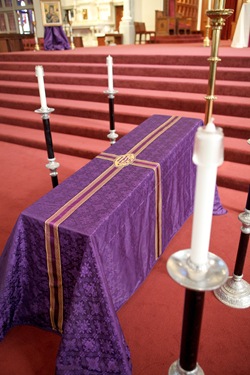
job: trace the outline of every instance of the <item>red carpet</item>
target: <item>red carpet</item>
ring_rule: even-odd
[[[171,253],[190,247],[192,216],[171,242],[144,283],[126,304],[122,308],[118,314],[126,339],[131,351],[133,367],[133,375],[163,375],[167,373],[169,367],[179,356],[182,318],[184,298],[184,289],[173,281],[166,272],[166,262]],[[198,360],[206,374],[217,375],[225,374],[230,375],[248,375],[250,367],[249,351],[250,347],[249,340],[250,328],[249,309],[238,310],[227,307],[219,302],[214,296],[212,292],[207,292],[206,296]],[[48,172],[44,166],[46,162],[46,151],[0,142],[1,177],[0,196],[2,204],[0,221],[1,231],[1,249],[5,242],[19,213],[27,206],[51,189],[51,183]],[[1,375],[54,375],[56,353],[60,342],[59,336],[33,327],[17,327],[12,329],[0,345],[0,351]],[[216,253],[225,260],[232,275],[236,256],[240,232],[240,223],[238,219],[238,214],[243,211],[246,203],[246,193],[223,188],[219,188],[222,201],[229,214],[212,218],[213,222],[210,251]],[[59,169],[59,181],[62,181],[86,162],[80,158],[58,154],[57,159],[63,164]],[[244,271],[244,279],[250,281],[250,261],[247,255]]]
[[[0,105],[1,109],[0,140],[1,183],[0,188],[1,209],[0,218],[0,252],[3,247],[20,212],[51,189],[50,177],[45,165],[47,161],[41,119],[34,111],[40,106],[34,68],[37,63],[44,65],[48,105],[56,109],[50,117],[57,160],[62,164],[58,170],[60,183],[109,145],[106,137],[108,125],[108,108],[106,96],[102,93],[107,87],[105,58],[109,54],[113,55],[114,62],[115,84],[119,92],[115,98],[116,125],[121,137],[153,113],[174,114],[191,117],[204,117],[204,100],[208,69],[207,58],[211,50],[198,45],[180,46],[154,44],[134,47],[132,61],[130,46],[86,48],[60,52],[28,52],[0,54]],[[245,142],[249,137],[249,97],[250,49],[232,49],[226,45],[220,48],[219,55],[222,59],[218,69],[216,92],[218,98],[214,105],[216,124],[223,127],[225,135],[225,161],[218,171],[219,191],[223,205],[229,211],[226,215],[214,217],[211,238],[210,250],[225,260],[232,275],[237,252],[240,234],[239,213],[243,211],[246,203],[246,191],[250,182],[249,147]],[[166,263],[171,253],[190,247],[192,222],[191,216],[173,239],[143,284],[132,297],[121,309],[118,314],[131,353],[134,375],[166,375],[171,364],[179,357],[184,294],[184,288],[175,283],[167,274]],[[206,375],[248,375],[250,371],[250,328],[249,309],[232,309],[219,302],[209,291],[206,295],[198,361]],[[56,355],[61,337],[33,327],[14,327],[0,344],[0,375],[54,375]],[[244,279],[250,282],[250,262],[248,253],[244,269]]]
[[[0,140],[42,149],[43,141],[41,117],[33,112],[40,106],[35,68],[37,64],[43,65],[45,72],[45,82],[48,105],[56,109],[51,116],[51,124],[56,152],[90,159],[109,146],[107,136],[109,124],[108,103],[107,96],[103,92],[107,87],[107,75],[106,56],[111,53],[114,64],[114,85],[118,92],[115,98],[115,125],[120,138],[153,114],[179,115],[204,119],[205,99],[208,82],[210,48],[205,48],[202,43],[182,44],[168,44],[123,45],[86,48],[78,48],[72,51],[31,51],[0,54],[0,108],[2,113],[0,123]],[[250,180],[249,153],[246,142],[250,133],[249,119],[250,115],[250,49],[231,49],[229,41],[222,41],[219,50],[221,60],[218,64],[215,93],[218,99],[214,101],[213,111],[216,125],[223,128],[225,136],[225,163],[219,172],[218,185],[243,191],[247,191]]]

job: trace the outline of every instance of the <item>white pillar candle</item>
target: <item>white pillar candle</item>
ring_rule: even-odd
[[[71,21],[71,12],[72,11],[68,10],[68,21]]]
[[[205,128],[199,128],[196,134],[194,148],[193,161],[197,166],[196,186],[195,195],[194,209],[190,257],[193,264],[197,266],[201,266],[206,264],[208,260],[208,253],[210,238],[213,208],[215,192],[217,171],[217,167],[223,163],[223,154],[224,150],[223,145],[223,133],[221,128],[216,128],[212,120]]]
[[[40,97],[41,105],[41,109],[43,110],[47,110],[47,104],[45,91],[44,82],[44,71],[43,66],[36,66],[35,69],[36,76],[38,80],[38,85]]]
[[[111,56],[109,55],[106,59],[108,74],[108,90],[112,92],[113,92],[114,88],[113,90],[113,60]]]
[[[214,3],[214,9],[225,9],[225,0],[215,0]]]
[[[207,9],[210,10],[211,10],[211,0],[208,0],[208,4]]]

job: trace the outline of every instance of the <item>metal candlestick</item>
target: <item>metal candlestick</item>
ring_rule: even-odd
[[[208,10],[206,13],[211,20],[212,36],[211,57],[207,60],[210,61],[210,69],[208,87],[206,99],[205,118],[205,125],[211,120],[213,109],[213,101],[217,98],[214,94],[215,81],[216,77],[217,62],[222,61],[218,56],[218,50],[220,41],[220,37],[222,28],[225,24],[225,19],[233,14],[233,9],[224,9],[225,4],[225,0],[222,0],[215,2],[215,6],[222,8],[220,9]]]
[[[33,24],[34,32],[35,45],[34,49],[35,51],[39,51],[40,49],[40,47],[38,41],[36,29],[36,22],[34,21],[31,23]]]
[[[70,32],[70,46],[73,51],[75,48],[73,36],[72,26],[72,22],[70,19],[68,22],[70,26],[69,30]]]
[[[115,129],[114,110],[114,102],[115,94],[119,92],[115,90],[105,90],[104,93],[108,95],[109,103],[109,109],[110,127],[110,131],[108,135],[107,136],[110,140],[111,145],[116,143],[116,139],[118,138],[118,134],[117,134]]]
[[[231,307],[238,308],[246,308],[250,307],[250,286],[243,278],[243,271],[245,259],[247,252],[250,230],[250,185],[249,187],[248,196],[245,211],[239,215],[239,219],[242,223],[240,239],[238,249],[234,271],[233,276],[228,278],[227,282],[218,289],[214,291],[215,296],[223,303]]]
[[[204,303],[205,291],[210,291],[216,289],[224,283],[228,276],[228,268],[222,259],[212,253],[208,253],[208,263],[200,267],[195,265],[190,258],[190,249],[175,252],[170,258],[167,263],[167,269],[171,277],[178,283],[186,288],[181,343],[180,358],[172,364],[169,370],[169,375],[203,375],[204,373],[202,369],[197,362],[198,350]]]
[[[49,163],[45,166],[50,170],[50,174],[53,188],[57,186],[58,184],[58,174],[57,169],[60,165],[56,160],[54,154],[52,138],[50,128],[50,113],[54,111],[53,107],[52,109],[47,107],[46,109],[41,108],[34,111],[37,113],[41,114],[42,120],[43,120],[44,132],[46,143],[48,159]]]
[[[207,23],[205,27],[206,29],[206,35],[203,41],[203,46],[205,47],[209,47],[210,45],[210,36],[209,38],[210,32],[210,28],[211,28],[210,24],[210,20],[207,16]]]

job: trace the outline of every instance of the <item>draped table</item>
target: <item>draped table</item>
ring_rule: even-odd
[[[117,318],[116,312],[130,297],[146,277],[162,251],[192,212],[195,186],[195,167],[192,161],[194,134],[203,121],[196,119],[154,115],[39,200],[21,213],[9,238],[0,260],[0,338],[2,339],[10,328],[16,325],[32,325],[57,332],[63,336],[57,359],[56,373],[65,375],[114,374],[131,374],[130,354]],[[216,192],[214,210],[215,214],[225,213]]]

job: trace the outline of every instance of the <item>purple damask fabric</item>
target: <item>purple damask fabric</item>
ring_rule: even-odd
[[[202,120],[154,115],[122,139],[24,211],[19,218],[0,259],[0,340],[12,326],[20,324],[30,324],[49,330],[53,327],[62,337],[56,368],[57,375],[106,375],[111,374],[128,375],[132,373],[129,350],[125,341],[116,313],[123,303],[127,301],[147,276],[155,262],[156,232],[162,249],[166,248],[170,240],[192,213],[193,209],[196,171],[192,159],[194,137],[197,129],[202,124]],[[130,153],[136,156],[136,162],[123,166],[114,164],[116,157]],[[219,214],[224,213],[216,190],[215,208],[213,212]],[[159,189],[156,171],[161,177]],[[161,224],[161,230],[157,231],[157,223]]]
[[[44,30],[44,49],[47,50],[68,50],[70,49],[70,45],[66,35],[62,27],[63,26],[51,26],[49,27],[45,27]]]

